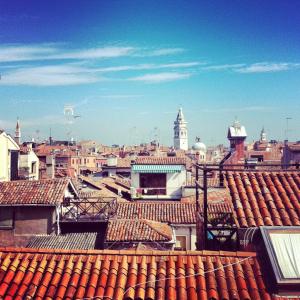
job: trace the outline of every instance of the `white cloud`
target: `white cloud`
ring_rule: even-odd
[[[108,46],[91,48],[81,49],[76,49],[68,48],[61,44],[50,43],[48,44],[24,45],[9,45],[0,47],[0,63],[23,61],[52,60],[67,60],[94,59],[113,58],[127,56],[160,56],[177,54],[181,53],[185,50],[181,48],[165,48],[153,50],[143,49],[127,46]]]
[[[165,68],[188,68],[198,66],[204,63],[196,62],[185,62],[183,63],[179,63],[159,64],[144,64],[132,65],[116,66],[101,68],[96,69],[97,71],[104,72],[118,72],[122,71],[141,70],[164,69]]]
[[[247,64],[243,63],[239,64],[230,64],[216,65],[206,66],[202,68],[202,70],[209,71],[230,71],[238,73],[260,73],[277,72],[290,70],[295,69],[300,67],[300,63],[275,63],[261,62],[259,63]]]
[[[56,59],[91,59],[108,58],[112,58],[116,57],[127,56],[136,50],[132,47],[104,47],[102,48],[96,48],[80,50],[68,52],[57,55],[52,56],[49,58]]]
[[[140,95],[136,94],[138,95],[132,94],[133,95],[125,94],[113,94],[111,95],[103,95],[99,96],[100,98],[109,99],[134,99],[139,98],[144,96],[142,95]]]
[[[3,74],[0,84],[7,85],[18,85],[41,86],[50,86],[69,85],[82,84],[93,83],[104,79],[96,76],[88,69],[83,68],[70,65],[53,65],[55,66],[50,66],[34,67],[17,69],[13,71]]]
[[[260,106],[246,106],[244,107],[237,107],[221,108],[209,109],[205,109],[201,110],[201,112],[208,113],[214,113],[218,112],[223,113],[244,112],[248,112],[254,111],[258,112],[259,111],[271,111],[275,109],[276,109],[276,107]]]
[[[44,59],[50,55],[52,55],[57,52],[57,49],[50,46],[42,45],[39,45],[35,46],[14,46],[0,47],[0,63],[6,62],[27,61],[35,60]]]
[[[245,64],[225,64],[221,65],[215,65],[204,67],[203,66],[202,70],[213,71],[219,71],[232,70],[236,68],[240,68],[245,66]]]
[[[131,78],[130,78],[127,80],[134,81],[140,81],[148,83],[156,83],[172,81],[176,80],[185,79],[189,78],[191,75],[190,73],[186,73],[170,72],[164,72],[166,73],[147,74]]]
[[[170,55],[177,54],[181,53],[185,51],[185,49],[181,48],[164,48],[160,49],[157,49],[149,52],[148,55],[149,56],[159,56]]]
[[[276,72],[285,71],[293,69],[298,68],[300,67],[300,64],[290,63],[273,63],[261,62],[263,63],[258,63],[252,64],[248,66],[240,68],[237,68],[235,71],[239,73],[259,73]]]
[[[86,49],[69,49],[58,47],[60,45],[52,44],[41,44],[30,46],[26,45],[7,46],[0,47],[0,63],[10,62],[25,61],[48,60],[75,59],[91,59],[112,58],[124,56],[127,56],[137,50],[132,47],[102,47]]]

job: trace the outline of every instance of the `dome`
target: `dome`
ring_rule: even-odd
[[[206,145],[204,143],[200,142],[196,142],[192,147],[193,150],[198,151],[206,151]]]

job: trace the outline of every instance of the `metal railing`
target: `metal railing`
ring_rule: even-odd
[[[90,197],[92,198],[73,199],[69,198],[65,198],[61,207],[60,218],[61,221],[107,221],[111,217],[115,215],[117,211],[117,198],[109,197],[102,198],[96,197]]]

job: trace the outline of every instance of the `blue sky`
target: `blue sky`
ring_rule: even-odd
[[[161,143],[172,145],[173,123],[178,109],[181,105],[188,122],[190,145],[197,135],[207,144],[226,143],[226,128],[237,118],[246,126],[249,142],[259,137],[260,129],[264,126],[270,139],[285,139],[286,120],[289,116],[289,140],[299,140],[300,121],[299,117],[300,101],[300,1],[104,1],[0,1],[0,126],[9,132],[13,132],[16,118],[20,117],[24,138],[37,137],[44,138],[48,136],[50,127],[55,138],[64,139],[71,135],[78,139],[93,139],[106,144],[117,144],[146,142],[159,135]],[[64,112],[65,105],[73,105],[74,115],[81,115],[71,124],[67,124]]]

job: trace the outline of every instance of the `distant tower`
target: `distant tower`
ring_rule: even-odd
[[[175,149],[188,150],[188,138],[187,127],[187,123],[184,118],[183,112],[181,107],[178,112],[176,120],[174,122],[174,147]]]
[[[21,141],[21,131],[19,122],[19,118],[17,118],[17,121],[15,133],[15,140],[18,145],[20,145]]]
[[[264,129],[264,126],[261,131],[260,137],[260,141],[262,142],[266,142],[267,140],[267,135]]]
[[[244,158],[244,142],[247,136],[247,134],[244,126],[241,126],[238,120],[235,120],[234,124],[233,125],[229,127],[228,132],[228,136],[227,136],[230,142],[230,150],[236,152],[237,158],[238,159]]]

